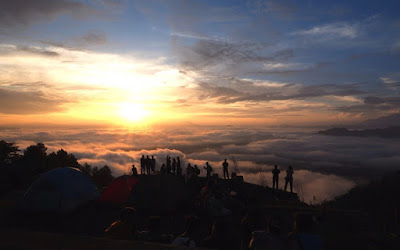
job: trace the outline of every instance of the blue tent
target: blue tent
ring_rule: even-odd
[[[66,213],[71,212],[93,200],[98,199],[100,195],[95,185],[88,176],[82,173],[79,169],[67,167],[63,167],[52,170],[40,176],[31,186],[25,194],[20,208],[24,211],[29,212],[57,212]]]

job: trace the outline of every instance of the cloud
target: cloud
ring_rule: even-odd
[[[312,69],[316,66],[315,65],[307,63],[267,63],[263,65],[266,72],[271,72],[269,73],[278,72],[280,73],[285,72],[291,72],[304,71]]]
[[[47,21],[53,19],[57,14],[66,13],[74,17],[85,17],[94,14],[94,9],[89,6],[77,1],[49,0],[37,0],[33,1],[17,0],[4,0],[0,2],[0,28],[21,27],[25,27],[30,26],[33,22],[42,21]]]
[[[194,45],[189,47],[177,42],[175,45],[175,49],[180,61],[180,66],[183,71],[192,71],[209,75],[226,75],[230,76],[243,74],[268,72],[265,67],[265,63],[268,63],[279,60],[286,60],[293,57],[293,50],[287,49],[267,51],[271,49],[269,45],[255,42],[235,42],[220,40],[206,40],[205,39],[196,41]]]
[[[372,141],[368,138],[339,137],[318,135],[313,133],[307,133],[281,132],[283,130],[255,128],[250,129],[242,127],[212,127],[186,126],[178,130],[167,128],[153,130],[152,134],[140,132],[130,132],[106,129],[82,129],[78,134],[70,128],[49,130],[23,130],[2,128],[3,139],[9,141],[44,142],[50,150],[55,151],[62,148],[76,155],[81,162],[91,159],[100,160],[119,169],[128,169],[131,164],[137,164],[141,155],[155,155],[158,160],[158,167],[165,161],[166,154],[172,157],[180,156],[185,161],[192,161],[202,166],[207,160],[220,171],[220,161],[227,157],[230,162],[234,156],[242,173],[258,173],[257,165],[267,169],[275,164],[282,166],[290,164],[297,168],[327,174],[334,174],[354,178],[373,178],[386,172],[397,169],[397,160],[400,156],[399,139],[390,139],[376,138]],[[386,162],[379,168],[370,162]]]
[[[306,30],[302,30],[296,31],[291,33],[291,35],[298,36],[307,36],[316,38],[320,40],[327,40],[344,38],[353,39],[357,37],[359,33],[359,29],[357,25],[356,24],[338,23],[332,23],[334,24],[329,24],[318,26],[316,26],[310,29]]]
[[[58,55],[60,54],[53,50],[40,47],[36,46],[16,45],[10,44],[0,44],[0,56],[3,55],[7,55],[18,54],[18,53],[22,54],[26,53],[34,55],[42,56],[47,57],[53,57],[60,56]]]
[[[396,90],[400,88],[400,81],[392,78],[390,77],[382,77],[379,79],[381,79],[387,89],[394,90]]]
[[[16,49],[16,51],[28,52],[33,54],[37,54],[41,56],[48,56],[52,57],[55,56],[59,56],[59,54],[58,53],[54,51],[48,50],[33,46],[17,46]]]
[[[0,113],[7,114],[39,114],[53,112],[59,112],[65,109],[60,105],[65,104],[66,100],[60,97],[56,96],[51,96],[51,97],[40,91],[32,91],[28,92],[22,91],[16,91],[0,88]]]
[[[276,1],[254,0],[250,0],[247,4],[248,8],[253,12],[259,14],[273,15],[279,18],[285,18],[292,17],[298,12],[299,8],[299,6],[293,1],[286,1],[288,0],[280,1]]]
[[[200,83],[199,87],[205,97],[215,98],[218,103],[232,103],[248,101],[253,102],[265,102],[281,100],[303,100],[311,98],[327,96],[346,97],[350,95],[356,95],[363,94],[360,84],[325,84],[305,86],[298,84],[274,84],[276,85],[266,84],[263,85],[256,81],[254,82],[250,80],[243,80],[235,78],[226,78],[218,80],[224,84],[223,86],[214,85],[206,83]]]
[[[360,113],[365,112],[371,115],[375,113],[377,115],[381,113],[383,111],[392,111],[390,112],[396,111],[400,111],[400,99],[399,97],[391,96],[381,96],[383,97],[375,96],[368,96],[364,97],[364,103],[362,104],[339,106],[335,107],[334,109],[341,112],[352,113]]]
[[[333,174],[323,174],[306,170],[295,170],[294,176],[293,191],[296,192],[301,200],[308,203],[319,203],[325,200],[331,200],[347,192],[356,185],[356,182]],[[261,183],[266,184],[270,187],[272,186],[272,165],[268,170],[260,171],[257,173],[244,173],[244,180],[248,182],[261,185]],[[284,188],[285,180],[284,181],[285,171],[284,173],[285,168],[281,168],[281,171],[279,183],[279,188]]]
[[[48,148],[48,152],[56,151],[61,148],[75,155],[82,164],[86,162],[100,167],[106,164],[110,166],[116,176],[125,173],[129,173],[132,165],[140,166],[140,155],[155,155],[158,170],[168,154],[172,157],[181,157],[183,167],[189,162],[197,165],[202,169],[206,161],[210,162],[216,172],[222,174],[221,162],[226,157],[230,165],[230,171],[238,171],[245,176],[245,181],[258,182],[260,172],[266,176],[267,184],[270,185],[270,171],[275,163],[283,170],[290,164],[295,167],[295,191],[299,188],[297,184],[302,184],[306,201],[314,194],[320,199],[333,197],[344,192],[350,188],[359,180],[369,180],[398,169],[400,147],[399,139],[367,138],[339,137],[318,135],[313,132],[296,131],[290,130],[285,133],[282,129],[264,128],[226,127],[196,126],[192,125],[178,128],[163,128],[153,129],[151,133],[102,128],[80,129],[80,133],[70,127],[46,129],[40,128],[32,129],[0,128],[3,140],[14,141],[22,148],[43,141]],[[237,170],[233,162],[232,157],[236,160]],[[336,182],[344,185],[332,185]]]
[[[82,36],[73,39],[72,42],[71,47],[85,48],[86,47],[102,45],[107,44],[108,41],[107,36],[103,31],[97,30],[91,30]]]

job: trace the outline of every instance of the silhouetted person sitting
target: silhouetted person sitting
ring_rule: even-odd
[[[201,200],[200,201],[202,206],[205,207],[206,205],[207,200],[212,193],[214,192],[216,183],[214,179],[208,179],[207,184],[202,188],[200,192],[200,196]]]
[[[206,162],[206,166],[203,168],[205,169],[207,173],[206,172],[207,180],[211,175],[211,171],[212,173],[213,169],[211,166],[208,162]]]
[[[267,227],[266,222],[265,220],[259,219],[263,217],[262,213],[258,210],[254,210],[252,211],[248,211],[245,216],[241,221],[240,228],[241,226],[240,234],[241,232],[241,240],[240,249],[248,249],[249,244],[252,237],[252,234],[254,231],[261,230],[265,229]]]
[[[265,250],[269,249],[274,250],[281,250],[286,249],[286,243],[285,238],[282,237],[280,232],[281,228],[281,220],[277,215],[271,218],[268,226],[268,230],[257,230],[252,233],[252,237],[249,244],[249,249],[255,250],[260,249]]]
[[[188,163],[188,165],[185,171],[185,182],[187,183],[192,177],[194,173],[193,167],[192,167],[190,163]]]
[[[293,193],[293,174],[294,172],[292,166],[288,166],[290,167],[286,170],[287,176],[285,178],[285,192],[287,189],[287,185],[289,182],[290,186],[290,192]]]
[[[178,249],[186,249],[193,248],[198,246],[200,241],[200,219],[195,216],[191,216],[186,219],[185,224],[185,232],[179,236],[174,239],[171,244],[175,246],[183,247]]]
[[[136,165],[132,165],[132,175],[137,176],[138,174],[137,170],[135,166]]]
[[[176,173],[176,167],[177,163],[176,165],[176,160],[174,157],[172,160],[172,172],[174,176]]]
[[[145,174],[146,168],[145,156],[143,154],[142,157],[140,160],[141,173],[142,175]]]
[[[276,189],[279,189],[278,185],[280,170],[279,170],[277,165],[275,165],[273,171],[272,169],[273,179],[273,188],[274,190],[276,185]]]
[[[202,246],[215,249],[216,248],[222,250],[228,250],[237,249],[237,245],[235,241],[235,240],[239,240],[234,238],[234,234],[235,235],[233,231],[234,229],[231,223],[226,220],[216,219],[218,220],[215,220],[211,229],[211,232],[209,236],[205,237],[202,241]]]
[[[197,165],[194,165],[193,172],[193,177],[198,177],[200,174],[200,170]]]
[[[316,218],[311,214],[301,213],[297,213],[294,224],[294,231],[288,234],[288,250],[301,250],[306,249],[319,250],[323,249],[323,241],[318,231],[318,227]]]
[[[136,212],[134,208],[130,207],[126,207],[120,211],[120,219],[117,221],[111,224],[111,226],[105,230],[104,235],[106,238],[122,240],[130,240],[134,238],[136,229],[135,216]]]
[[[229,165],[227,161],[227,160],[226,158],[222,164],[223,167],[223,171],[224,179],[229,179],[228,167]]]
[[[162,174],[162,175],[167,173],[165,164],[162,164],[161,168],[160,169],[160,174]]]
[[[160,219],[162,219],[158,216],[151,216],[148,221],[147,226],[147,230],[140,231],[137,235],[137,239],[140,240],[151,242],[169,243],[171,239],[172,236],[171,236],[167,234],[162,234],[161,231],[161,226]]]

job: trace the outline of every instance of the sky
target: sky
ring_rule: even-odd
[[[193,122],[197,124],[240,124],[277,125],[281,124],[318,125],[345,123],[350,124],[399,112],[400,64],[400,18],[397,11],[400,4],[396,1],[194,1],[54,0],[3,0],[0,4],[0,123],[11,125],[50,124],[88,124],[133,125]]]
[[[372,121],[380,121],[380,127],[390,126],[394,116],[400,125],[400,21],[398,1],[292,1],[288,0],[208,1],[153,0],[139,1],[115,0],[1,0],[0,8],[0,139],[16,142],[21,149],[38,142],[45,142],[49,153],[62,148],[77,156],[80,163],[111,166],[115,175],[129,173],[132,163],[137,164],[141,154],[156,155],[159,165],[168,154],[202,166],[207,160],[220,171],[221,161],[227,157],[232,167],[234,157],[246,181],[271,184],[270,171],[275,163],[284,170],[291,164],[295,170],[295,192],[304,191],[304,200],[330,199],[365,181],[397,168],[400,159],[399,138],[378,138],[332,137],[314,134],[320,129],[334,126],[359,127]]]

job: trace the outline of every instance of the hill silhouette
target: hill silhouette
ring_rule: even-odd
[[[390,127],[382,129],[376,129],[354,130],[349,130],[345,128],[333,128],[317,132],[318,134],[334,136],[345,136],[366,137],[372,137],[393,138],[400,138],[400,126],[395,126],[397,127]]]

